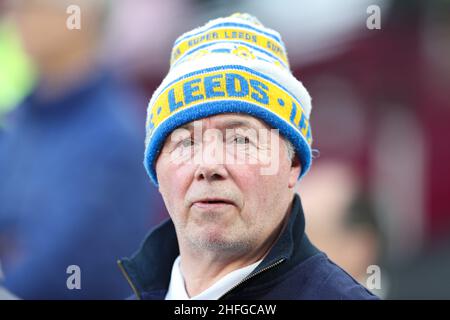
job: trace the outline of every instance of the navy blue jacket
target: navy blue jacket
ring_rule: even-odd
[[[253,272],[239,285],[224,295],[221,299],[315,299],[378,299],[342,269],[327,258],[327,256],[311,244],[304,231],[305,225],[304,215],[299,195],[295,195],[291,212],[288,223],[283,232],[269,253]],[[148,235],[138,252],[130,259],[122,259],[118,263],[134,292],[134,298],[143,299],[164,299],[169,285],[172,265],[179,252],[175,230],[173,224],[169,219]]]

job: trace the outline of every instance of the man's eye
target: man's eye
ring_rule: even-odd
[[[178,143],[178,146],[184,147],[186,148],[191,147],[194,143],[194,142],[191,138],[187,138],[183,140]]]
[[[246,144],[250,143],[250,141],[248,137],[242,136],[236,136],[233,141],[234,142],[237,144]]]

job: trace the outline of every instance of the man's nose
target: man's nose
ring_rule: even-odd
[[[200,151],[196,156],[195,162],[197,166],[195,174],[195,179],[200,180],[205,180],[209,181],[226,179],[228,177],[228,173],[227,169],[225,165],[225,154],[222,140],[218,137],[210,137],[204,139],[207,140],[202,143],[201,153]]]

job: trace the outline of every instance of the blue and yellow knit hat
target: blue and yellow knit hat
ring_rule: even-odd
[[[195,120],[222,113],[245,113],[263,120],[270,126],[276,129],[293,144],[302,166],[300,178],[309,170],[312,161],[311,148],[312,139],[309,121],[311,106],[311,98],[304,86],[292,74],[290,70],[285,47],[278,32],[264,27],[256,18],[247,14],[235,14],[229,17],[212,20],[205,25],[184,34],[175,41],[171,57],[170,70],[160,86],[154,93],[149,104],[146,125],[146,146],[144,164],[153,184],[158,185],[155,162],[167,136],[178,127]]]

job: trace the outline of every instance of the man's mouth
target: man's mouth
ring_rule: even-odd
[[[204,199],[200,199],[192,203],[192,206],[203,209],[210,209],[223,207],[233,205],[235,205],[233,201],[227,199],[217,198],[208,198]]]

